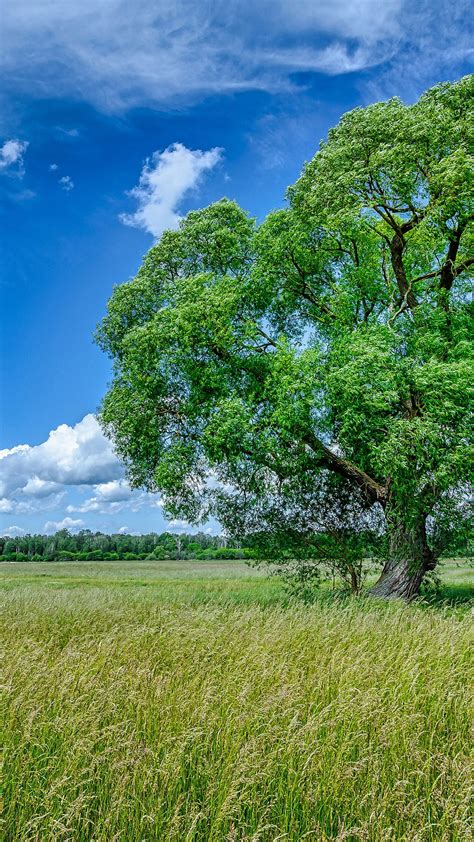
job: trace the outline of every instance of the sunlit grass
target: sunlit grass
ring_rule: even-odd
[[[469,840],[469,650],[471,626],[467,610],[378,604],[365,600],[334,603],[324,598],[310,609],[288,602],[278,579],[267,580],[239,563],[148,563],[0,565],[5,581],[2,613],[5,687],[4,840],[203,840],[395,840]],[[468,569],[451,567],[454,574],[448,587],[467,587]]]

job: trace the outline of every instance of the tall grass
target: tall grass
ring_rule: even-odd
[[[224,598],[217,582],[214,596],[200,579],[193,584],[199,595],[193,602],[185,588],[180,591],[131,583],[121,588],[88,578],[82,587],[59,576],[54,587],[27,581],[5,591],[3,615],[5,710],[4,808],[2,837],[6,842],[64,840],[138,840],[224,842],[228,840],[408,840],[469,840],[469,661],[470,621],[466,614],[364,601],[302,607],[273,604],[275,594],[265,602]],[[262,596],[262,579],[251,579],[254,595]],[[251,593],[249,578],[235,587]]]

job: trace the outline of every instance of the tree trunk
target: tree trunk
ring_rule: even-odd
[[[392,525],[390,541],[390,556],[385,565],[378,581],[369,591],[370,595],[385,598],[401,598],[408,601],[418,596],[423,578],[428,571],[436,567],[437,559],[428,545],[425,526],[425,518],[408,528],[401,524]]]
[[[357,572],[353,565],[350,565],[349,567],[351,583],[351,593],[354,595],[358,595],[360,591],[360,577]]]

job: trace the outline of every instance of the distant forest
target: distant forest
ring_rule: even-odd
[[[106,534],[85,529],[74,534],[64,528],[52,535],[36,534],[14,537],[0,536],[0,561],[48,561],[71,560],[88,561],[192,559],[243,559],[272,558],[278,554],[270,535],[267,536],[266,553],[262,539],[258,545],[251,539],[228,539],[221,535],[212,535],[202,532],[194,534],[181,534],[166,532],[135,535],[127,534]],[[472,540],[464,536],[459,540],[452,540],[443,552],[443,556],[472,557]],[[307,557],[319,556],[315,548],[309,544],[305,547]],[[370,547],[363,545],[368,555],[373,555],[373,535]],[[291,556],[291,552],[284,555]]]
[[[251,558],[253,554],[249,548],[238,546],[228,546],[225,538],[200,532],[196,534],[152,533],[140,535],[118,534],[107,534],[85,530],[73,534],[64,528],[52,535],[35,534],[18,537],[0,537],[0,560],[7,561],[105,560],[184,559],[188,558],[209,559],[240,559]]]

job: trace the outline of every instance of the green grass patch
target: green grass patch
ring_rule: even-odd
[[[198,840],[214,842],[229,840],[408,840],[469,840],[469,676],[472,629],[466,603],[454,611],[456,593],[469,587],[471,569],[453,562],[444,569],[445,587],[455,592],[452,602],[428,606],[383,604],[364,599],[335,601],[326,596],[309,608],[289,602],[279,580],[264,577],[240,562],[65,562],[0,565],[3,581],[2,612],[5,730],[3,840],[22,840],[127,840]]]

